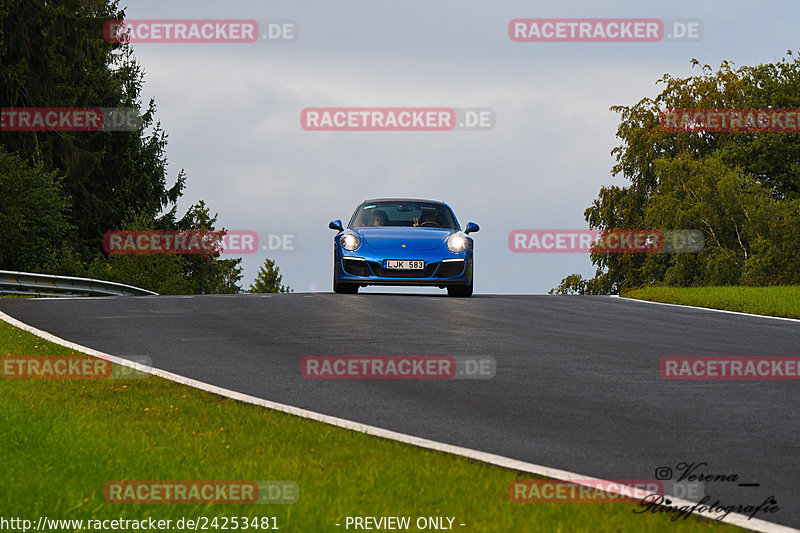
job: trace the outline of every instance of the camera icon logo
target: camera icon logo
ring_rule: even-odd
[[[671,480],[673,475],[671,467],[657,467],[655,471],[655,476],[656,480]]]

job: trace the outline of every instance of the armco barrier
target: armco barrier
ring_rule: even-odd
[[[154,292],[125,284],[87,278],[41,274],[23,272],[0,270],[0,294],[12,294],[46,296],[129,296],[158,295]]]

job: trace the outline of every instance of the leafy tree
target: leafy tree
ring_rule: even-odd
[[[238,284],[242,277],[241,259],[219,259],[219,253],[213,254],[188,254],[183,256],[185,262],[184,275],[189,281],[193,294],[229,294],[241,292],[241,288]],[[189,230],[216,231],[214,225],[217,219],[217,215],[212,216],[202,200],[190,207],[186,214],[177,224],[178,229]],[[224,228],[219,234],[221,238],[225,233]]]
[[[202,294],[239,293],[242,288],[238,285],[242,278],[241,258],[219,260],[219,253],[211,254],[112,254],[108,256],[98,256],[91,265],[87,274],[91,277],[126,283],[152,290],[160,294]],[[182,230],[217,231],[214,227],[217,216],[212,216],[202,200],[189,209],[186,215],[178,224]],[[122,229],[129,230],[165,230],[163,221],[154,221],[145,213],[134,214]],[[225,230],[219,230],[219,240],[225,234]]]
[[[111,254],[107,256],[101,255],[96,257],[88,269],[86,275],[93,278],[102,279],[124,283],[151,290],[160,294],[189,294],[193,292],[190,282],[184,275],[186,264],[184,256],[173,254]],[[152,230],[157,229],[153,221],[144,212],[133,215],[123,226],[123,230]]]
[[[260,268],[257,276],[250,287],[249,292],[254,293],[285,293],[292,292],[290,287],[282,285],[282,275],[279,274],[279,269],[274,260],[267,258],[264,263]]]
[[[562,280],[558,286],[547,292],[550,294],[556,294],[563,295],[576,294],[578,295],[591,294],[591,290],[588,286],[588,280],[585,280],[579,273],[573,273]]]
[[[790,52],[779,62],[735,69],[724,61],[716,73],[706,64],[699,75],[679,79],[666,74],[658,81],[666,86],[655,99],[645,98],[633,106],[616,106],[611,109],[622,115],[617,134],[623,143],[611,151],[617,160],[611,172],[629,179],[629,187],[602,187],[598,196],[584,214],[591,229],[657,228],[662,229],[701,229],[706,236],[706,246],[699,254],[591,254],[592,261],[597,267],[594,279],[565,278],[556,290],[596,294],[618,293],[622,289],[649,284],[700,285],[713,284],[763,284],[799,282],[798,234],[800,230],[800,133],[666,131],[658,124],[661,110],[680,108],[800,108],[800,61]]]
[[[55,261],[61,252],[64,240],[71,228],[67,220],[68,199],[61,193],[61,184],[55,172],[47,172],[42,164],[28,164],[15,154],[9,154],[0,144],[0,237],[0,269],[8,270],[35,271],[44,263]]]

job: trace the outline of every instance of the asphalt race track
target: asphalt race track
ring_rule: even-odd
[[[695,472],[738,475],[738,482],[706,482],[704,493],[726,504],[758,505],[773,494],[781,510],[758,518],[800,528],[800,383],[796,381],[666,381],[659,374],[660,359],[669,356],[800,356],[800,322],[650,304],[609,297],[545,296],[478,296],[468,299],[398,294],[281,294],[173,297],[136,297],[62,300],[0,299],[0,311],[62,338],[120,357],[149,356],[157,368],[262,398],[400,432],[600,478],[613,479],[653,479],[658,467],[676,467],[680,462],[708,463]],[[483,380],[306,380],[300,373],[300,358],[310,355],[491,355],[497,362],[496,377]],[[759,483],[758,487],[740,487],[738,483]]]

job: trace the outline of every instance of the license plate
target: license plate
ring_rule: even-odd
[[[424,269],[424,261],[420,260],[386,260],[385,265],[385,269],[408,270],[420,270]]]

